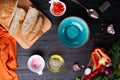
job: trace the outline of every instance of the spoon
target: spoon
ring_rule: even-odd
[[[98,19],[99,17],[99,15],[96,10],[92,9],[89,9],[87,8],[76,0],[70,0],[73,2],[79,5],[84,8],[87,12],[89,16],[95,19]]]

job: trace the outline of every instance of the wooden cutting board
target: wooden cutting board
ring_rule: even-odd
[[[14,36],[17,41],[23,48],[27,49],[31,47],[38,39],[39,38],[46,32],[51,28],[51,21],[40,11],[38,12],[42,13],[43,21],[43,25],[40,32],[38,32],[36,37],[32,40],[29,41],[27,37],[21,34],[17,35],[18,36]],[[30,6],[35,7],[29,0],[19,0],[18,4],[18,8],[19,7],[23,8],[27,11]]]
[[[94,66],[94,64],[92,59],[91,57],[87,65],[87,67],[93,68],[92,69],[93,72],[94,70],[93,64]],[[83,74],[81,80],[83,80],[83,79],[85,76],[85,74]]]
[[[27,35],[22,35],[24,34],[20,33],[20,30],[18,34],[11,34],[21,46],[25,49],[27,49],[31,47],[41,36],[51,28],[51,21],[40,11],[39,10],[39,14],[42,15],[42,19],[43,19],[42,23],[42,27],[40,29],[42,30],[40,30],[36,32],[35,31],[36,35],[32,40],[28,40],[28,38],[30,34],[26,36]],[[27,12],[28,11],[29,7],[33,7],[37,9],[29,0],[18,0],[18,4],[17,7],[22,8]],[[5,27],[4,25],[3,27]],[[8,30],[9,32],[9,29]]]

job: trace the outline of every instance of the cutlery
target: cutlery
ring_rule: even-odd
[[[92,9],[89,9],[87,8],[82,4],[76,0],[70,0],[73,2],[79,5],[86,10],[88,14],[91,18],[98,19],[99,17],[99,15],[96,10]]]

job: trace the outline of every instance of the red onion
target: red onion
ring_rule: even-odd
[[[103,74],[109,75],[113,72],[112,71],[109,67],[106,67],[103,72],[105,73]]]

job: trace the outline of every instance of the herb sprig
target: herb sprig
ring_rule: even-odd
[[[111,46],[109,55],[112,61],[112,65],[113,69],[112,75],[111,73],[109,76],[103,75],[105,74],[100,74],[94,77],[92,80],[120,80],[120,67],[119,69],[120,61],[120,41],[116,41],[118,42],[113,43],[112,48]]]

